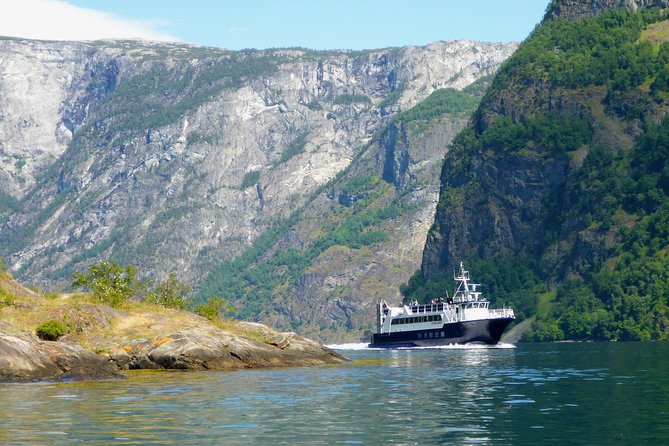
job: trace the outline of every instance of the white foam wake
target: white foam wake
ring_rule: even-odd
[[[336,350],[369,350],[368,343],[346,343],[344,344],[326,344],[325,346],[331,349]]]
[[[480,349],[478,350],[491,349],[512,349],[517,347],[513,344],[507,343],[499,343],[495,345],[475,344],[455,344],[436,346],[412,347],[398,348],[398,350],[408,349],[415,350],[438,350],[442,349],[465,350],[473,350]],[[326,347],[335,350],[387,350],[384,348],[370,348],[367,343],[347,343],[343,344],[326,344]]]

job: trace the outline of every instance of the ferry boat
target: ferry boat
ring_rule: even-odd
[[[503,332],[515,318],[514,312],[511,308],[489,309],[490,302],[481,296],[480,284],[471,283],[469,274],[461,261],[459,274],[454,276],[456,289],[452,298],[439,298],[428,304],[413,303],[397,307],[388,306],[384,301],[378,303],[376,330],[368,347],[375,348],[396,348],[438,346],[453,344],[480,343],[493,345],[498,343]]]

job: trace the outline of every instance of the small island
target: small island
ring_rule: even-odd
[[[164,298],[177,297],[177,301],[183,293],[164,293],[178,288],[169,288],[170,284],[179,285],[172,276],[152,288],[143,300],[131,299],[105,303],[92,281],[88,283],[92,291],[85,293],[60,293],[46,294],[31,290],[16,282],[7,271],[0,271],[0,382],[65,381],[123,379],[122,370],[148,369],[214,370],[265,367],[309,366],[344,363],[347,359],[318,343],[291,333],[279,332],[261,324],[235,321],[220,317],[216,301],[208,302],[214,311],[205,305],[198,310],[203,316],[178,308],[167,308]],[[133,286],[134,271],[103,262],[94,266],[103,269],[106,277]],[[80,274],[74,281],[84,286],[86,277],[94,280],[94,268],[90,267],[88,275]]]

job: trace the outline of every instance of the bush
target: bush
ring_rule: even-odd
[[[40,325],[36,329],[36,333],[39,338],[43,340],[50,341],[55,341],[62,336],[67,333],[67,329],[62,323],[52,320]]]
[[[368,96],[361,94],[343,94],[338,96],[331,102],[335,105],[351,105],[357,103],[371,105],[372,101]]]
[[[0,288],[0,307],[10,306],[14,305],[15,300],[14,296],[10,294],[6,291],[4,289]]]
[[[196,308],[194,312],[198,315],[206,318],[213,322],[213,321],[217,320],[221,311],[228,312],[232,312],[233,308],[227,303],[226,299],[222,298],[215,297],[211,297],[205,304],[200,305]]]
[[[254,186],[259,182],[261,174],[261,172],[257,170],[253,171],[251,171],[246,173],[242,181],[242,183],[240,187],[241,189],[245,189]]]
[[[136,277],[137,273],[137,269],[130,265],[122,266],[109,262],[100,262],[89,266],[88,274],[76,272],[73,275],[73,287],[80,287],[91,288],[93,297],[99,302],[114,307],[118,307],[124,302],[133,297],[141,290],[141,283]]]
[[[189,295],[191,288],[188,284],[177,279],[175,274],[171,273],[164,281],[158,283],[152,290],[148,291],[144,299],[146,302],[158,305],[167,308],[180,309],[184,309],[189,298]]]
[[[322,105],[317,101],[315,100],[306,104],[306,107],[313,111],[319,111],[323,109]]]

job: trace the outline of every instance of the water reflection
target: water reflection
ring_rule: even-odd
[[[56,385],[52,384],[0,385],[0,444],[65,444],[83,442],[102,444],[270,444],[275,445],[316,444],[532,444],[536,442],[560,444],[662,444],[669,436],[669,423],[664,416],[669,389],[668,344],[600,345],[521,346],[516,349],[477,349],[373,351],[366,350],[347,352],[358,363],[337,367],[196,373],[131,373],[125,382]]]

